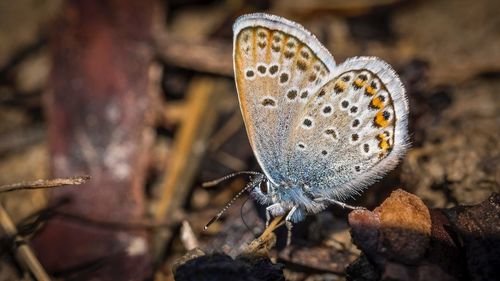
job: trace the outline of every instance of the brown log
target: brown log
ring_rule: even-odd
[[[145,208],[143,194],[146,162],[144,148],[146,121],[146,111],[148,107],[148,68],[152,59],[152,53],[149,44],[151,40],[151,20],[153,9],[153,1],[124,1],[74,0],[68,2],[61,19],[57,24],[51,39],[53,66],[50,83],[51,93],[47,98],[47,110],[52,172],[55,177],[63,177],[79,174],[89,174],[93,179],[77,189],[60,189],[51,191],[54,201],[69,197],[70,201],[61,212],[105,223],[123,224],[140,221],[143,217]],[[57,216],[48,222],[36,238],[34,244],[43,265],[51,272],[63,276],[75,276],[87,280],[143,280],[151,275],[151,260],[148,249],[147,233],[140,229],[109,228]]]
[[[44,180],[42,179],[34,181],[15,183],[14,184],[0,185],[0,192],[8,192],[17,190],[30,189],[38,189],[58,187],[70,185],[79,185],[86,182],[91,178],[88,176],[76,176],[78,177],[62,178],[50,179]]]

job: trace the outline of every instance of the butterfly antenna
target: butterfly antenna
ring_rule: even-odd
[[[231,201],[227,203],[221,211],[208,222],[204,228],[204,230],[207,230],[209,226],[219,219],[225,211],[229,210],[228,209],[241,195],[252,187],[252,182],[249,182],[242,190],[231,199]]]
[[[222,182],[226,180],[234,177],[240,175],[258,175],[262,173],[251,171],[240,171],[238,172],[232,173],[220,178],[215,180],[202,183],[202,187],[211,187],[217,185]]]
[[[251,197],[247,197],[242,205],[240,209],[240,216],[243,223],[247,229],[248,230],[252,232],[253,233],[252,229],[249,226],[246,222],[244,217],[243,210],[243,209],[250,198]]]

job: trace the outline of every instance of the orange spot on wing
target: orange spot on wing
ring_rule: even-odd
[[[384,106],[383,101],[378,97],[376,97],[371,100],[371,106],[375,108],[380,109]]]
[[[376,115],[374,121],[374,122],[376,126],[384,128],[388,126],[389,124],[388,120],[385,119],[383,115],[383,111],[379,111]]]
[[[356,87],[361,88],[365,83],[364,81],[358,78],[359,79],[356,79],[354,83]]]
[[[372,95],[373,96],[376,92],[376,90],[371,86],[367,86],[365,90],[368,95]]]
[[[338,94],[343,92],[344,90],[345,92],[346,87],[346,83],[342,81],[337,81],[334,85],[334,89],[335,93],[337,93]]]
[[[377,138],[379,141],[379,146],[383,151],[387,151],[390,147],[389,141],[388,140],[385,134],[379,134],[377,137]]]

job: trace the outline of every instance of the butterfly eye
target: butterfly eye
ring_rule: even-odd
[[[268,189],[269,182],[265,179],[261,181],[259,187],[262,194],[267,195],[268,191],[269,187]]]

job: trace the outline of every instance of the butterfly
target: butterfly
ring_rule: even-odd
[[[234,22],[233,53],[234,75],[242,114],[251,146],[263,173],[249,172],[253,177],[251,181],[241,193],[248,189],[260,203],[266,205],[267,222],[273,216],[287,215],[285,220],[290,231],[293,222],[302,221],[306,215],[318,213],[331,204],[354,208],[344,203],[346,199],[357,194],[396,166],[408,147],[408,102],[404,88],[398,76],[389,64],[376,57],[353,57],[338,65],[332,55],[312,34],[299,24],[278,16],[261,13],[242,15]]]

